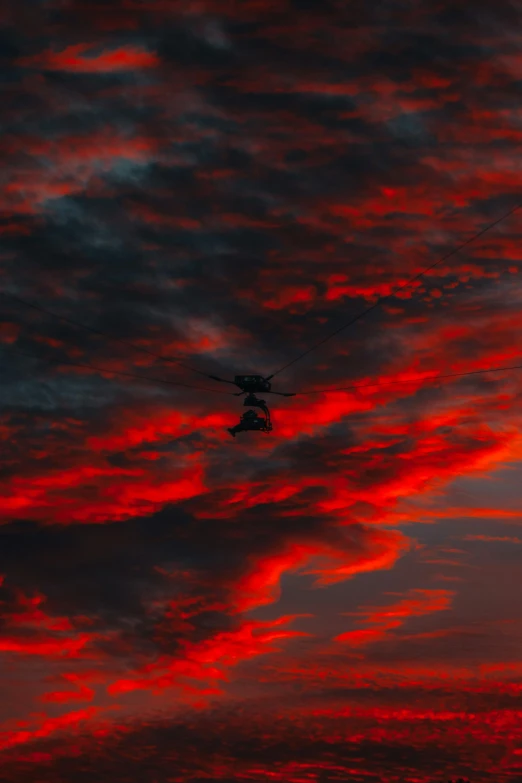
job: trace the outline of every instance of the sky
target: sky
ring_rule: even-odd
[[[429,266],[518,206],[522,182],[522,12],[515,0],[344,3],[340,0],[114,0],[5,0],[0,10],[0,300],[0,519],[0,783],[347,783],[431,783],[461,776],[478,783],[522,782],[522,605],[519,598],[522,557],[522,371],[480,372],[522,363],[522,212],[515,212],[422,276]],[[270,398],[273,432],[228,434],[245,409],[231,387],[203,376],[274,372],[273,389],[297,395]],[[379,300],[377,307],[331,339],[326,338]],[[433,381],[433,375],[476,373]]]

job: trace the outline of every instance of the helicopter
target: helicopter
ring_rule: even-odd
[[[295,396],[295,393],[289,393],[272,391],[270,380],[273,376],[265,378],[260,375],[236,375],[232,381],[209,375],[213,380],[233,384],[241,390],[235,396],[247,395],[244,401],[244,405],[259,408],[264,415],[260,415],[254,410],[248,410],[241,416],[238,424],[227,430],[234,438],[238,432],[247,431],[261,431],[267,433],[272,432],[272,426],[270,413],[265,401],[257,397],[255,393],[269,393],[287,397]]]

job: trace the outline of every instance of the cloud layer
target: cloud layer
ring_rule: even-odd
[[[519,571],[521,380],[516,371],[439,380],[427,377],[520,363],[520,216],[515,214],[274,378],[274,389],[305,392],[341,387],[342,391],[272,398],[274,432],[231,439],[226,431],[244,409],[228,389],[187,369],[229,378],[240,372],[273,373],[518,204],[520,188],[520,9],[512,2],[352,4],[298,0],[88,3],[52,0],[25,8],[7,1],[0,12],[0,66],[3,84],[1,233],[0,548],[0,750],[5,783],[115,780],[307,783],[311,781],[424,781],[469,775],[475,781],[514,781],[522,774]],[[169,381],[172,385],[138,380],[135,375]]]

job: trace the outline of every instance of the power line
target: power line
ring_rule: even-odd
[[[440,258],[434,263],[402,284],[394,288],[390,293],[378,298],[376,302],[342,325],[310,348],[303,352],[294,359],[283,366],[267,378],[271,379],[322,345],[378,307],[385,301],[393,297],[397,293],[425,275],[440,264],[459,252],[465,247],[469,245],[522,208],[522,203],[521,203],[474,235]]]
[[[62,321],[77,328],[83,329],[97,335],[131,348],[136,351],[142,352],[162,361],[168,363],[176,364],[192,372],[196,373],[205,377],[209,377],[207,374],[180,361],[154,352],[146,348],[134,344],[122,338],[117,337],[95,328],[56,313],[47,309],[42,306],[13,294],[0,289],[0,295],[43,313],[48,316]]]
[[[321,389],[310,391],[295,392],[296,396],[336,392],[364,388],[372,388],[393,385],[408,384],[427,381],[436,381],[441,379],[470,376],[480,374],[522,369],[522,364],[512,366],[493,368],[482,370],[478,370],[461,373],[439,374],[440,375],[427,376],[423,378],[415,378],[403,380],[391,381],[387,381],[380,383],[357,384],[341,387]]]
[[[114,375],[137,379],[145,382],[186,388],[196,390],[203,390],[208,392],[233,396],[234,392],[227,392],[210,388],[191,385],[180,382],[176,382],[163,379],[147,377],[132,373],[97,367],[86,363],[74,362],[67,360],[57,360],[51,359],[9,347],[9,348],[0,347],[0,351],[13,353],[30,358],[40,360],[52,365],[58,365],[69,366],[89,369],[104,374]]]

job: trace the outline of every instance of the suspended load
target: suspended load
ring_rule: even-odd
[[[245,412],[240,418],[240,422],[235,426],[227,430],[234,438],[238,432],[247,431],[260,431],[268,433],[272,431],[272,427],[270,413],[265,401],[258,398],[253,394],[249,394],[244,401],[244,405],[260,408],[264,415],[260,415],[256,411],[251,409]]]

